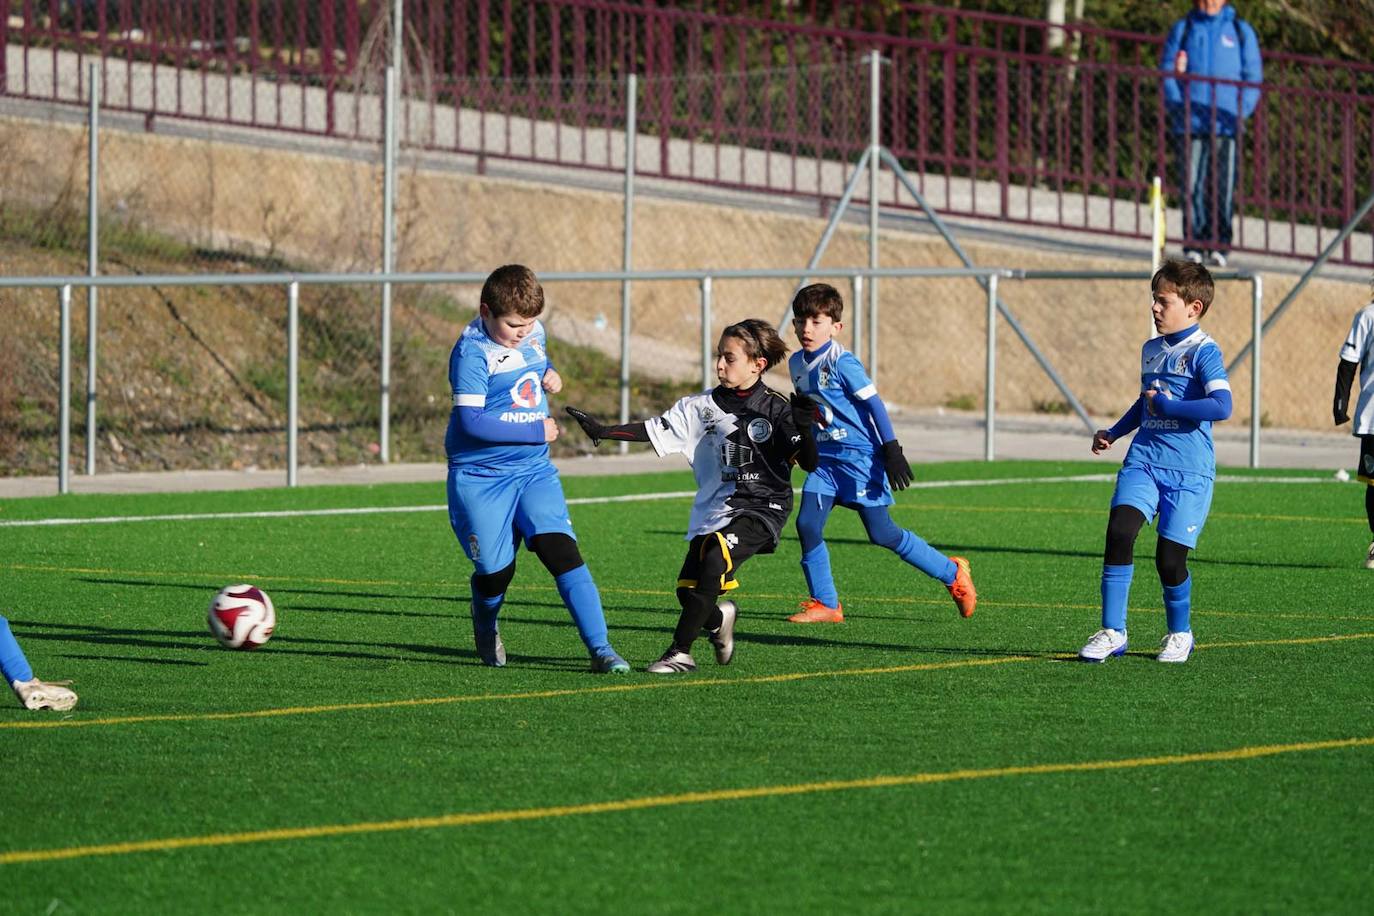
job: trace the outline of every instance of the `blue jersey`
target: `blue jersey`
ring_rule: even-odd
[[[543,440],[543,422],[548,416],[548,404],[541,384],[548,365],[545,346],[546,336],[542,323],[537,321],[516,350],[492,341],[478,316],[465,328],[451,352],[449,367],[453,406],[445,438],[445,447],[450,467],[479,467],[517,471],[549,464],[549,447]],[[537,443],[517,444],[517,440],[507,443],[478,439],[464,433],[459,420],[459,408],[480,408],[486,418],[515,426],[539,424]]]
[[[815,430],[818,452],[823,462],[848,461],[867,463],[882,444],[870,420],[870,410],[862,402],[877,396],[876,388],[857,358],[836,340],[832,340],[812,355],[798,349],[789,359],[789,370],[796,391],[809,396],[817,403],[819,415]]]
[[[1175,399],[1196,400],[1204,398],[1219,390],[1231,390],[1221,352],[1217,343],[1199,328],[1177,343],[1169,344],[1164,335],[1147,341],[1142,347],[1141,370],[1142,390],[1156,389]],[[1154,416],[1142,408],[1140,427],[1131,444],[1124,462],[1125,466],[1145,466],[1190,472],[1211,478],[1215,476],[1215,458],[1210,421]]]

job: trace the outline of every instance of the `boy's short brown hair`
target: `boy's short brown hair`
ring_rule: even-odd
[[[544,306],[544,292],[533,271],[523,265],[513,264],[499,267],[490,274],[484,283],[481,293],[481,303],[486,305],[493,317],[499,317],[513,312],[524,318],[533,318],[542,313]]]
[[[1157,293],[1165,286],[1172,287],[1185,304],[1194,300],[1201,301],[1202,307],[1199,318],[1205,315],[1213,301],[1214,293],[1214,281],[1209,271],[1203,265],[1191,261],[1172,259],[1166,260],[1153,277],[1151,283],[1152,293]]]
[[[836,323],[842,320],[843,300],[840,294],[833,286],[823,283],[815,283],[807,286],[798,291],[792,302],[793,318],[803,319],[824,315]]]

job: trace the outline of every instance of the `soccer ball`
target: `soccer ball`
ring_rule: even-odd
[[[272,635],[277,620],[271,599],[262,590],[247,584],[230,585],[220,591],[210,603],[207,620],[210,632],[222,646],[232,649],[253,650],[265,644]]]

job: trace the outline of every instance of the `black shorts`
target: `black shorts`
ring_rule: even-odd
[[[1357,467],[1357,478],[1369,484],[1374,486],[1374,435],[1365,435],[1360,437],[1361,445],[1359,463]]]
[[[718,544],[727,566],[719,584],[722,593],[738,587],[735,574],[744,561],[759,552],[772,552],[776,547],[776,537],[764,522],[752,516],[738,516],[723,528],[711,533],[696,536],[692,539],[677,581],[677,587],[693,588],[698,584],[703,558],[709,546]]]

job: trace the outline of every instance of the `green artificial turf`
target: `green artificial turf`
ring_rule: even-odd
[[[81,705],[67,715],[0,705],[0,909],[4,912],[945,912],[1008,911],[1363,912],[1374,889],[1374,600],[1360,490],[1299,472],[1225,473],[1192,567],[1197,652],[1185,666],[1158,665],[1152,655],[1165,630],[1151,528],[1138,541],[1127,656],[1096,667],[1068,659],[1098,626],[1101,553],[1114,462],[925,464],[892,513],[942,551],[969,557],[981,599],[974,618],[960,619],[943,587],[868,542],[855,514],[836,509],[826,533],[847,622],[799,627],[785,621],[805,592],[791,526],[776,555],[756,557],[741,569],[736,661],[721,669],[699,642],[697,675],[660,678],[641,672],[669,644],[689,496],[610,502],[607,497],[691,491],[688,473],[564,480],[581,547],[600,587],[614,644],[637,668],[629,677],[594,676],[547,572],[525,552],[501,619],[510,664],[497,671],[477,664],[467,615],[469,566],[448,528],[441,485],[408,485],[179,495],[51,497],[0,504],[0,605],[41,678],[75,678]],[[255,653],[221,650],[205,631],[205,606],[222,585],[256,583],[275,599],[280,625],[269,645]],[[419,510],[15,526],[13,521],[389,508]]]

